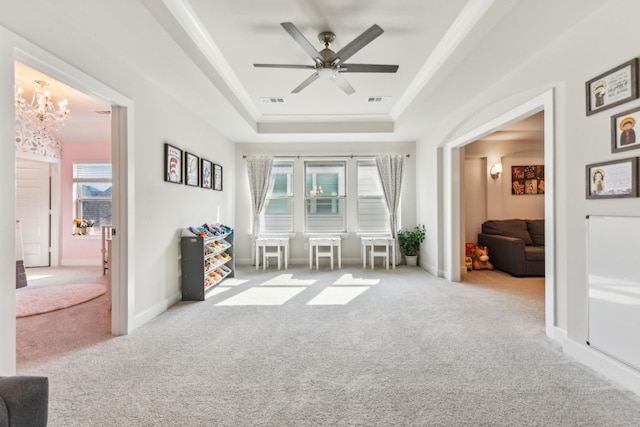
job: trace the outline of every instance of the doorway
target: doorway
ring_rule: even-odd
[[[118,229],[118,238],[113,238],[111,274],[111,330],[114,335],[127,334],[130,330],[129,321],[132,307],[129,303],[130,297],[128,290],[129,273],[126,269],[128,255],[126,234],[128,215],[126,199],[128,181],[127,160],[127,142],[130,137],[131,112],[132,101],[69,65],[36,48],[32,48],[28,53],[17,49],[14,57],[16,66],[21,65],[35,70],[45,76],[70,88],[85,98],[90,98],[95,106],[83,109],[72,106],[75,101],[69,100],[72,117],[78,120],[81,127],[88,131],[96,131],[96,126],[87,123],[87,118],[102,116],[109,110],[103,129],[108,133],[107,139],[113,172],[113,190],[112,194],[113,212],[112,218],[114,229]],[[51,231],[51,266],[59,266],[63,260],[61,255],[62,239],[72,239],[71,224],[73,220],[72,207],[61,203],[62,195],[56,200],[56,185],[52,184]],[[79,146],[82,142],[70,125],[60,129],[60,138]],[[58,187],[66,191],[72,186],[62,184],[63,179],[72,179],[60,172],[60,183]],[[100,233],[96,233],[96,241],[101,242]],[[16,86],[20,83],[16,72]],[[99,245],[96,251],[100,259]],[[96,263],[103,269],[100,260]],[[29,152],[26,157],[33,157]]]
[[[464,258],[463,240],[464,220],[462,193],[460,176],[463,174],[464,146],[503,127],[544,110],[544,155],[545,175],[544,213],[545,223],[545,239],[548,243],[545,247],[545,334],[554,339],[555,313],[555,262],[554,169],[554,154],[555,150],[553,90],[549,90],[501,115],[462,136],[447,143],[443,152],[443,174],[445,178],[444,201],[441,214],[444,220],[445,232],[443,251],[443,259],[445,267],[445,277],[452,281],[460,281]]]

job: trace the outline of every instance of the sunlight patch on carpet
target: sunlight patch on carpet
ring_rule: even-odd
[[[66,285],[38,287],[27,287],[16,290],[16,317],[18,318],[36,315],[54,311],[66,308],[83,303],[96,298],[106,293],[106,287],[99,284],[70,284]]]
[[[325,289],[310,301],[306,305],[345,305],[370,288],[363,286],[361,287],[351,286],[349,287],[329,287]]]
[[[261,286],[311,286],[318,280],[314,279],[294,279],[292,274],[281,274],[273,278],[262,283]]]
[[[350,274],[344,274],[334,282],[333,285],[375,285],[379,283],[381,279],[371,279],[357,278]]]
[[[305,289],[304,287],[296,287],[274,288],[252,288],[216,304],[218,306],[267,306],[282,305]]]

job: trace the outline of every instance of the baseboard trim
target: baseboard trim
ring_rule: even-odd
[[[133,319],[131,331],[135,330],[144,325],[152,320],[156,317],[165,312],[172,306],[181,300],[181,293],[177,291],[174,295],[167,299],[137,315]]]
[[[640,372],[623,363],[616,360],[590,347],[586,343],[582,344],[567,338],[562,343],[563,352],[572,357],[577,361],[621,386],[628,389],[636,394],[640,395]]]

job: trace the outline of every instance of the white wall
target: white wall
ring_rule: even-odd
[[[314,145],[281,143],[275,144],[236,144],[236,223],[235,250],[236,262],[249,264],[251,255],[250,232],[252,224],[250,198],[245,156],[257,155],[290,156],[300,155],[301,159],[295,159],[294,168],[300,173],[293,172],[299,178],[294,184],[294,188],[301,188],[303,176],[303,156],[343,156],[348,159],[347,174],[355,173],[355,159],[349,159],[350,155],[400,154],[404,155],[409,154],[409,158],[404,158],[404,175],[401,202],[401,227],[414,227],[415,223],[415,199],[416,191],[421,191],[425,186],[417,186],[415,178],[415,143],[405,143],[386,144],[382,143],[342,143],[328,142]],[[304,228],[304,220],[294,216],[295,236],[291,241],[291,259],[293,263],[302,264],[308,263],[308,251],[307,240],[303,234]],[[342,242],[342,255],[343,263],[360,263],[360,241],[354,229],[348,228],[349,235]],[[347,204],[348,218],[354,218],[357,212],[355,203]],[[355,221],[347,221],[348,227],[353,225]],[[430,230],[426,230],[428,240]]]
[[[3,7],[0,16],[0,112],[0,131],[4,141],[13,141],[13,112],[14,61],[17,50],[46,64],[50,59],[66,75],[60,81],[73,87],[84,76],[101,83],[131,100],[130,132],[128,165],[121,165],[126,172],[127,188],[126,210],[134,214],[129,218],[128,257],[125,267],[129,282],[129,324],[131,331],[160,313],[179,298],[179,234],[182,227],[216,221],[219,212],[221,221],[232,223],[235,213],[234,192],[235,178],[234,145],[217,133],[214,125],[219,120],[244,122],[237,118],[223,97],[151,19],[146,10],[137,2],[118,1],[116,6],[95,0],[84,1],[81,9],[75,1],[62,0],[53,4],[26,0]],[[163,145],[165,141],[223,165],[225,190],[220,192],[163,182]],[[13,257],[3,257],[0,265],[0,375],[15,374],[15,270]],[[14,186],[14,144],[0,144],[0,172],[5,206],[0,212],[0,228],[3,236],[14,236],[15,191]],[[1,239],[1,253],[14,253],[14,239]],[[133,23],[149,23],[143,35]],[[50,22],[55,22],[55,31],[41,31],[40,26],[51,29]],[[124,18],[133,25],[121,25]]]
[[[640,199],[585,200],[585,164],[634,156],[638,153],[612,154],[610,150],[610,116],[640,105],[640,100],[635,100],[621,106],[587,117],[585,113],[585,82],[603,72],[640,55],[640,47],[620,40],[637,40],[640,36],[637,17],[640,12],[640,2],[613,0],[602,4],[599,10],[544,49],[530,53],[528,61],[497,81],[481,79],[487,75],[477,76],[483,83],[473,90],[462,93],[447,91],[449,105],[436,103],[440,109],[432,109],[423,120],[439,124],[417,145],[417,162],[430,162],[439,152],[438,147],[459,139],[548,90],[554,89],[554,162],[545,169],[553,168],[555,172],[555,206],[553,211],[555,223],[555,269],[552,273],[557,285],[555,297],[555,323],[559,338],[566,334],[565,348],[585,363],[613,378],[612,369],[623,370],[617,362],[601,355],[594,356],[594,351],[586,346],[587,328],[587,309],[585,216],[591,214],[639,215]],[[529,35],[518,31],[529,19],[523,8],[499,24],[504,34],[510,34],[509,43],[515,47]],[[419,202],[418,221],[427,223],[428,229],[450,219],[435,220],[423,200]],[[485,52],[479,50],[467,59],[464,69],[486,66]],[[619,376],[619,380],[635,390],[640,390],[640,378],[636,372],[631,375]],[[420,168],[417,177],[423,182],[438,179],[438,173],[428,168]],[[454,186],[459,172],[458,159],[444,156],[444,163],[453,165]],[[450,76],[449,88],[455,87],[456,73]],[[442,187],[445,201],[450,190],[447,184]],[[495,73],[499,72],[501,64],[497,63]],[[433,263],[441,263],[439,259],[429,259]]]

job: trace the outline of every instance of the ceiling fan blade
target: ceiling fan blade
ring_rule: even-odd
[[[378,25],[375,24],[345,46],[336,53],[333,56],[330,60],[332,63],[339,59],[340,63],[344,63],[349,58],[365,46],[384,32]]]
[[[310,65],[304,65],[284,64],[254,64],[253,63],[254,67],[263,68],[281,68],[300,69],[315,69],[315,67]]]
[[[398,65],[367,64],[343,64],[340,68],[341,73],[367,72],[382,73],[396,73],[399,67]]]
[[[284,22],[280,24],[307,53],[317,63],[322,63],[322,59],[320,54],[317,50],[304,36],[297,28],[293,23],[289,22]]]
[[[317,79],[318,79],[319,75],[317,72],[316,72],[309,77],[305,80],[293,90],[292,89],[292,93],[297,93],[309,85]]]
[[[352,95],[355,91],[353,88],[343,76],[338,72],[338,73],[331,77],[331,80],[337,85],[348,95]]]

